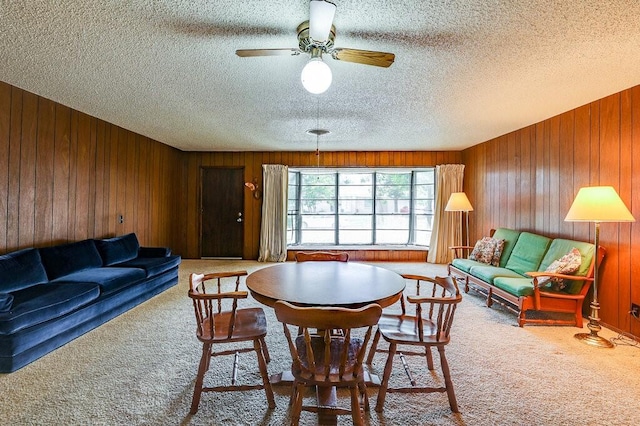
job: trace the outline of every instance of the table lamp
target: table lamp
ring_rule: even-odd
[[[598,289],[599,282],[597,254],[599,243],[600,222],[635,222],[634,218],[613,187],[609,186],[582,187],[575,198],[566,216],[564,221],[577,222],[591,222],[595,224],[595,252],[596,260],[594,266],[593,297],[590,307],[590,313],[588,327],[591,333],[578,333],[574,337],[583,342],[590,345],[603,348],[613,348],[613,343],[597,334],[601,330],[599,314]]]
[[[474,210],[465,193],[463,192],[455,192],[451,194],[447,204],[445,207],[445,211],[458,212],[464,212],[466,219],[466,246],[469,246],[469,221],[468,212]],[[460,223],[460,235],[462,235],[462,220]]]

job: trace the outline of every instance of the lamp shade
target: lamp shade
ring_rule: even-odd
[[[336,9],[336,5],[330,2],[323,0],[310,0],[309,36],[315,41],[321,43],[326,41],[328,37],[332,24]]]
[[[313,94],[320,94],[326,91],[332,83],[332,72],[328,65],[322,61],[320,57],[310,59],[303,69],[301,75],[301,80],[304,87],[307,91]]]
[[[584,187],[579,190],[565,218],[565,221],[578,222],[635,222],[635,219],[612,186],[594,186],[592,187]]]
[[[451,194],[447,204],[445,207],[445,211],[466,211],[466,212],[474,210],[465,193],[463,192],[455,192]]]

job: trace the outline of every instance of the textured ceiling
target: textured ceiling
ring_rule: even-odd
[[[311,95],[302,88],[300,74],[306,55],[247,58],[236,57],[235,49],[297,47],[296,26],[308,18],[308,0],[155,0],[103,1],[0,0],[0,80],[183,150],[212,151],[272,151],[315,150],[316,138],[304,131],[320,126],[332,132],[319,138],[321,150],[459,150],[547,118],[640,83],[640,1],[618,1],[515,1],[511,0],[387,1],[337,0],[335,46],[392,52],[397,56],[394,64],[387,69],[326,59],[333,72],[333,84],[323,95]]]

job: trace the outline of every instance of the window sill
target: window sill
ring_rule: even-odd
[[[405,245],[328,245],[319,244],[315,245],[291,245],[287,246],[287,250],[294,251],[307,251],[330,250],[346,250],[355,251],[359,250],[376,251],[376,250],[383,251],[394,251],[398,250],[411,251],[424,251],[428,252],[429,250],[428,246]]]

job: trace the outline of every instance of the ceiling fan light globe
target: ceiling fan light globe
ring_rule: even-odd
[[[304,67],[301,74],[301,80],[304,87],[307,91],[313,94],[320,94],[325,92],[330,87],[332,80],[332,73],[330,67],[319,58],[312,58]]]

